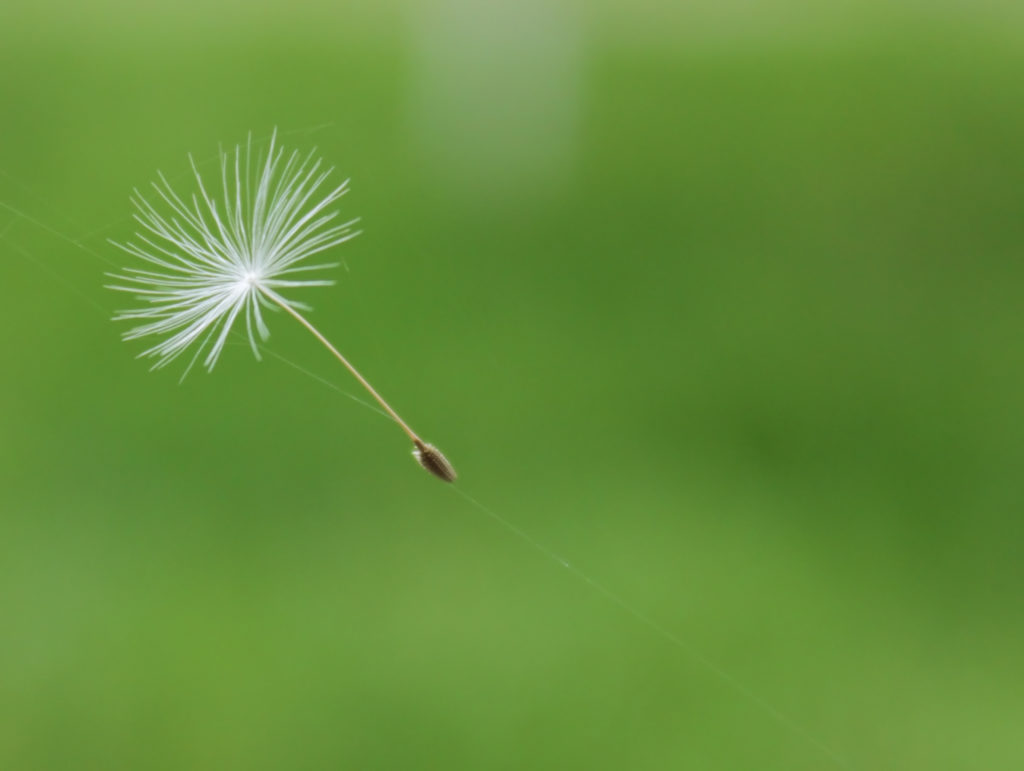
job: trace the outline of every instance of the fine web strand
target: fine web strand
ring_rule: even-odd
[[[817,749],[834,763],[836,767],[853,771],[853,765],[825,744],[801,724],[746,686],[735,677],[680,637],[596,580],[571,562],[536,539],[526,531],[464,491],[460,486],[453,486],[452,490],[471,505],[545,557],[568,571],[572,576],[656,634],[788,730]]]
[[[113,311],[100,303],[74,283],[68,280],[47,262],[39,258],[23,246],[10,240],[8,234],[15,220],[10,220],[0,231],[0,241],[44,272],[63,288],[96,311],[106,321],[113,315]],[[347,390],[307,369],[272,349],[264,341],[258,345],[259,352],[277,360],[304,375],[316,381],[365,408],[384,417],[390,417],[384,410]],[[46,224],[29,214],[0,200],[0,206],[13,214],[17,218],[33,224],[48,233],[83,250],[87,254],[109,266],[119,267],[116,263],[104,257],[72,237]],[[236,330],[231,331],[232,342],[249,347],[250,343],[244,334]]]
[[[109,266],[115,267],[119,267],[118,264],[103,256],[80,241],[52,227],[23,211],[1,200],[0,201],[0,206],[16,216],[34,225],[56,237],[79,248]]]
[[[414,443],[421,441],[419,437],[387,402],[359,372],[330,342],[321,332],[279,295],[266,287],[259,287],[262,293],[295,319],[329,350],[367,390],[384,410],[390,418],[396,422]]]
[[[264,344],[260,344],[261,352],[280,361],[304,375],[316,381],[339,394],[348,398],[383,417],[390,419],[389,414],[379,407],[343,389],[331,381],[282,356],[269,348]]]
[[[470,505],[545,557],[568,571],[574,579],[584,584],[700,666],[794,735],[819,751],[838,768],[852,770],[854,766],[814,735],[800,723],[746,686],[726,670],[650,616],[643,612],[505,517],[467,493],[458,485],[452,489]],[[416,436],[341,354],[307,321],[279,297],[270,298],[293,316],[316,336],[384,406],[383,410],[346,391],[331,381],[317,375],[261,344],[262,351],[336,392],[383,416],[396,421],[411,436]],[[109,266],[114,263],[75,239],[0,200],[0,205],[20,218],[73,245]],[[109,312],[77,287],[62,279],[60,284],[104,315],[109,317]],[[13,244],[0,233],[0,239],[52,275],[56,272],[21,247]],[[245,335],[233,331],[232,336],[248,347]]]
[[[72,282],[70,282],[54,268],[44,261],[39,259],[22,246],[4,238],[4,234],[0,234],[0,240],[4,240],[8,247],[14,250],[47,274],[62,287],[89,305],[109,319],[110,313],[107,309]]]

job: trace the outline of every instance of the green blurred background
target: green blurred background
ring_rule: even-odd
[[[831,769],[1016,769],[1024,767],[1024,494],[1024,11],[1017,3],[802,2],[483,3],[181,2],[160,6],[105,2],[5,3],[0,11],[0,351],[0,769]],[[188,188],[187,152],[214,169],[217,149],[278,128],[287,147],[318,151],[353,183],[342,212],[362,218],[363,235],[339,249],[338,286],[306,292],[316,322],[462,474],[455,490],[415,468],[402,434],[382,418],[273,357],[258,364],[243,346],[228,349],[214,373],[149,372],[108,315],[126,302],[101,286],[126,258],[105,241],[133,233],[128,195],[162,170]],[[357,386],[298,325],[276,314],[270,349],[354,395]],[[681,641],[676,645],[493,519],[457,491],[468,493]]]

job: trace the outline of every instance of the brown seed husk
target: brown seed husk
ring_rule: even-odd
[[[455,482],[457,474],[453,467],[440,450],[428,443],[418,441],[414,443],[413,455],[422,467],[445,482]]]

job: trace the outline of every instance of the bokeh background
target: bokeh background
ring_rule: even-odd
[[[6,0],[0,17],[0,769],[42,769],[1016,769],[1024,767],[1024,482],[1024,6],[1008,2],[493,2],[24,2]],[[125,258],[105,240],[132,234],[128,195],[162,170],[188,190],[187,153],[214,170],[219,146],[267,138],[276,126],[287,147],[318,151],[353,183],[342,212],[362,218],[363,235],[338,249],[337,287],[308,291],[315,321],[424,435],[447,451],[462,475],[454,490],[416,468],[396,427],[317,379],[361,397],[348,375],[296,324],[277,314],[269,349],[309,372],[231,347],[213,373],[150,372],[108,317],[126,302],[101,286]],[[496,514],[621,600],[627,610],[492,517]]]

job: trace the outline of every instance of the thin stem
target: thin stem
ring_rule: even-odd
[[[420,438],[410,427],[345,357],[302,315],[292,307],[281,297],[271,290],[264,287],[258,287],[263,294],[293,317],[317,338],[349,371],[367,390],[388,414],[402,429],[418,447],[424,444]]]

